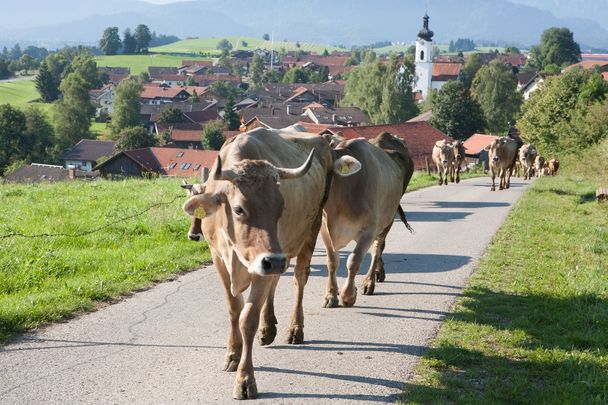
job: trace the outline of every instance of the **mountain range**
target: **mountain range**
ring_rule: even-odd
[[[437,42],[446,43],[455,38],[468,38],[527,46],[538,43],[542,31],[553,26],[566,26],[574,32],[576,40],[585,48],[608,48],[608,8],[605,0],[430,0],[423,2],[417,0],[331,0],[301,0],[297,3],[280,0],[199,0],[165,4],[152,4],[135,0],[113,0],[95,1],[73,0],[31,0],[25,9],[22,3],[10,2],[2,7],[5,18],[0,29],[0,45],[16,41],[42,44],[81,43],[95,44],[107,26],[117,26],[122,30],[144,22],[155,32],[186,37],[218,37],[230,35],[260,36],[265,33],[273,33],[276,40],[286,39],[348,46],[386,40],[402,42],[412,42],[421,26],[426,7],[431,19],[430,24]]]

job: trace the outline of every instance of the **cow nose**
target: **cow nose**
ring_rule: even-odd
[[[461,155],[459,153],[456,157],[457,159],[461,159]]]
[[[188,239],[192,241],[199,242],[201,239],[201,235],[199,234],[190,234],[189,232],[188,237]]]
[[[449,161],[446,160],[441,161],[445,164]]]
[[[494,157],[493,160],[494,161],[498,161],[498,157]]]
[[[269,274],[280,274],[285,271],[286,263],[286,258],[284,255],[276,254],[272,254],[266,256],[261,259],[261,267],[264,273]]]

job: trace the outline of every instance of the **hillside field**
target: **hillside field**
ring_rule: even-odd
[[[53,104],[37,102],[40,98],[40,96],[35,87],[34,81],[24,80],[23,81],[5,82],[0,84],[0,104],[9,104],[22,109],[31,104],[39,106],[43,110],[49,113]]]
[[[296,51],[300,49],[307,52],[315,52],[320,54],[326,49],[330,52],[341,49],[328,45],[301,42],[298,49],[296,42],[286,41],[275,38],[274,44],[270,41],[266,41],[260,38],[248,37],[232,37],[203,38],[195,39],[187,39],[170,44],[150,49],[150,51],[158,53],[199,54],[201,52],[207,53],[220,54],[216,47],[218,42],[225,38],[231,42],[233,51],[240,50],[270,49],[273,47],[277,51],[284,47],[288,51]],[[247,46],[242,45],[244,40],[247,44]]]
[[[181,63],[183,59],[196,60],[209,60],[209,58],[196,57],[192,56],[184,56],[168,55],[160,53],[150,53],[152,54],[134,55],[123,55],[101,56],[94,57],[98,67],[130,67],[132,75],[137,75],[143,71],[147,71],[149,66],[168,67],[181,67]]]
[[[23,185],[0,184],[0,272],[0,343],[7,340],[19,333],[48,322],[61,320],[75,313],[94,309],[98,302],[107,301],[149,286],[154,282],[170,278],[175,274],[195,269],[210,259],[206,244],[190,242],[187,237],[190,220],[180,209],[186,197],[177,179],[135,180],[121,181],[70,182]],[[46,233],[76,234],[95,229],[129,216],[133,217],[84,236],[2,237],[13,232],[31,235]]]

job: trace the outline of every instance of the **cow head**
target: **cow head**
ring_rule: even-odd
[[[288,263],[279,243],[278,234],[278,223],[284,208],[284,200],[279,189],[279,180],[301,177],[306,174],[312,165],[314,149],[302,166],[293,169],[279,168],[266,161],[246,159],[238,162],[229,170],[222,169],[222,159],[218,157],[212,175],[213,181],[207,183],[203,193],[193,195],[183,204],[183,210],[192,217],[200,219],[213,217],[218,232],[224,232],[225,239],[242,263],[247,267],[249,272],[263,276],[281,274],[285,271]]]
[[[453,148],[454,158],[457,162],[463,159],[465,153],[463,144],[461,140],[456,140],[452,145]]]
[[[440,141],[436,141],[435,147],[439,150],[439,156],[441,161],[444,165],[448,163],[450,156],[453,152],[452,147],[449,143],[444,140]]]
[[[188,232],[188,239],[192,241],[198,242],[202,242],[204,238],[202,230],[202,222],[200,218],[192,217],[191,224],[190,228]],[[190,197],[201,194],[205,192],[205,183],[197,184],[189,184],[184,180],[181,187],[186,190],[188,196]]]

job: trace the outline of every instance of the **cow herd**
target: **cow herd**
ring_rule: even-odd
[[[295,302],[287,333],[287,343],[300,344],[304,342],[303,294],[310,272],[310,264],[319,232],[327,250],[328,277],[323,307],[354,306],[357,296],[355,277],[367,252],[371,248],[371,262],[361,290],[364,295],[373,295],[376,281],[384,281],[385,276],[382,258],[386,237],[397,213],[410,231],[400,202],[413,173],[414,165],[404,141],[388,133],[383,133],[370,140],[362,139],[346,140],[303,133],[293,128],[282,130],[259,128],[229,139],[223,146],[209,176],[199,184],[183,184],[189,195],[182,209],[192,218],[188,238],[198,241],[205,236],[226,297],[230,323],[224,370],[237,373],[233,393],[234,399],[249,399],[258,397],[252,357],[253,344],[256,333],[262,346],[272,344],[277,334],[277,321],[274,311],[274,296],[279,278],[294,260]],[[461,166],[465,163],[464,148],[461,142],[449,143],[442,140],[434,146],[433,157],[440,171],[440,184],[448,182],[448,176],[459,183]],[[489,145],[494,190],[494,173],[501,173],[501,189],[507,187],[516,160],[517,144],[503,137]],[[347,261],[348,278],[340,290],[337,284],[336,271],[339,266],[339,251],[353,240],[356,244]],[[530,167],[538,162],[535,149],[529,145],[525,153],[520,149],[519,158],[526,173],[531,173]],[[249,287],[249,295],[245,300],[243,294]],[[558,162],[554,162],[552,170],[556,171]]]

